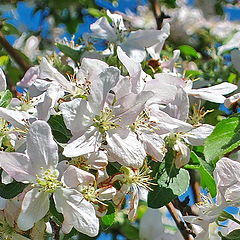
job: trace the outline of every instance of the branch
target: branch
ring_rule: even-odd
[[[161,12],[160,3],[159,5],[158,0],[149,0],[149,1],[151,4],[153,12],[157,25],[157,29],[161,29],[162,25],[163,18],[162,20],[161,17]]]
[[[191,236],[192,230],[188,228],[186,224],[182,221],[181,220],[178,215],[175,208],[171,202],[166,205],[166,206],[171,215],[175,222],[177,226],[185,240],[192,240],[194,239],[192,235]]]
[[[20,55],[16,49],[11,46],[4,36],[0,30],[0,43],[3,47],[9,54],[13,59],[20,67],[23,71],[24,72],[26,72],[30,67],[30,66]]]
[[[190,181],[191,187],[193,191],[194,199],[195,203],[201,202],[201,198],[200,189],[199,179],[197,179],[197,172],[193,170],[194,171],[190,171],[191,180]]]
[[[55,240],[60,240],[60,228],[53,220],[49,220],[49,222],[52,228],[52,239]]]

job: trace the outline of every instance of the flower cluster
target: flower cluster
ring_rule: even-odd
[[[81,49],[76,49],[72,46],[65,46],[69,52],[41,58],[39,65],[30,68],[18,85],[24,88],[24,93],[18,98],[11,98],[7,104],[0,107],[1,129],[1,138],[0,166],[3,170],[2,179],[3,184],[21,182],[27,186],[21,195],[20,206],[10,225],[11,229],[5,236],[13,238],[17,235],[28,236],[27,231],[34,228],[40,221],[50,222],[54,220],[51,208],[55,207],[56,211],[62,215],[61,229],[64,234],[68,234],[73,228],[89,236],[96,236],[99,231],[99,219],[107,214],[110,203],[120,209],[124,207],[126,195],[130,195],[128,217],[132,221],[135,217],[141,191],[152,191],[157,184],[150,168],[155,163],[167,162],[166,158],[171,154],[172,168],[178,174],[186,171],[183,167],[189,163],[192,146],[201,146],[206,138],[210,135],[214,127],[201,121],[206,113],[196,109],[191,117],[189,108],[192,98],[205,100],[217,103],[224,103],[226,95],[236,90],[237,86],[225,82],[214,86],[195,89],[192,81],[181,74],[175,63],[179,58],[179,50],[175,51],[172,58],[167,60],[160,59],[161,50],[170,32],[170,27],[167,22],[160,30],[143,30],[131,31],[125,27],[121,16],[108,12],[111,23],[103,16],[91,25],[91,33],[86,36]],[[103,38],[106,42],[106,49],[102,52],[95,52],[91,47],[92,41]],[[150,75],[143,70],[143,63],[147,61],[157,66],[159,70]],[[5,74],[0,70],[1,101],[7,92]],[[227,194],[229,190],[224,183],[220,190],[226,201],[236,201]],[[219,162],[215,174],[220,187],[222,179],[218,175],[221,162]],[[79,54],[78,59],[72,57],[72,53]],[[204,215],[209,214],[204,209]]]

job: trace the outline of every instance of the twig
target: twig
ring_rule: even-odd
[[[3,47],[9,54],[13,59],[20,67],[23,71],[24,72],[26,72],[30,67],[30,66],[20,55],[16,49],[11,46],[4,36],[0,30],[0,43]]]
[[[149,0],[150,4],[151,2],[153,12],[157,25],[157,29],[161,29],[162,23],[162,21],[160,17],[161,15],[161,10],[160,6],[158,2],[158,0]]]
[[[49,222],[52,228],[52,239],[55,240],[60,240],[60,227],[52,220],[49,221]]]
[[[180,219],[177,213],[175,208],[171,202],[166,205],[166,206],[171,215],[175,222],[177,226],[185,240],[192,240],[194,239],[192,235],[190,234],[192,231],[192,230],[188,228],[186,224],[184,224],[184,222],[180,220]]]
[[[191,188],[192,188],[194,197],[195,203],[201,202],[201,198],[200,189],[199,179],[197,179],[197,172],[193,170],[194,171],[190,171],[191,181],[190,180]]]

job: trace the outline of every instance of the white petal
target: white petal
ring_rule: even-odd
[[[146,156],[146,153],[141,142],[137,140],[137,135],[134,133],[128,130],[124,129],[121,130],[113,133],[108,133],[106,138],[107,142],[107,144],[105,147],[108,152],[111,159],[111,161],[116,161],[125,166],[136,168],[137,168],[141,167]]]
[[[236,161],[234,161],[228,158],[224,157],[217,162],[216,167],[214,171],[214,176],[217,185],[224,198],[228,201],[233,201],[233,203],[237,203],[239,207],[240,196],[239,194],[240,192],[240,170],[239,172],[240,167],[240,163]],[[217,198],[217,203],[221,202],[221,194],[218,193]],[[229,203],[232,204],[231,202]]]
[[[24,76],[21,80],[21,81],[17,83],[17,85],[25,88],[30,87],[35,81],[39,75],[39,67],[37,66],[33,66],[35,67],[30,67],[27,71]]]
[[[117,49],[117,54],[119,59],[127,69],[129,73],[130,77],[135,75],[137,72],[142,71],[142,68],[140,63],[139,62],[135,62],[134,60],[127,56],[125,52],[124,52],[120,46],[118,46]]]
[[[34,223],[35,223],[42,219],[47,213],[49,209],[49,203],[50,205],[49,197],[49,193],[43,192],[38,192],[40,191],[36,188],[35,188],[28,192],[27,192],[23,200],[22,204],[22,208],[19,216],[17,222],[19,228],[24,231],[31,229],[34,225]]]
[[[203,145],[205,140],[212,132],[214,128],[215,127],[207,124],[204,124],[200,126],[196,128],[195,128],[183,135],[184,138],[186,142],[194,146],[198,146]]]
[[[6,82],[6,78],[4,73],[2,69],[0,67],[0,92],[5,91],[7,86]]]
[[[152,109],[151,112],[150,121],[156,122],[156,127],[158,128],[156,131],[157,133],[162,134],[170,132],[181,132],[179,131],[185,132],[190,131],[193,127],[189,124],[183,121],[171,117],[166,113],[157,109],[157,111],[154,109]]]
[[[38,120],[33,123],[30,128],[29,133],[27,137],[27,153],[29,157],[31,160],[33,168],[40,171],[41,168],[48,169],[48,168],[55,169],[57,165],[58,161],[58,148],[56,143],[53,139],[50,126],[45,122],[43,121]]]
[[[138,190],[137,186],[133,185],[132,186],[133,189],[131,194],[130,197],[130,207],[128,215],[128,218],[130,221],[134,219],[136,215],[138,206],[139,198]]]
[[[62,231],[66,234],[70,232],[73,227],[78,231],[89,236],[93,237],[97,235],[99,230],[99,221],[95,214],[95,210],[91,203],[85,200],[81,194],[77,191],[72,189],[58,189],[54,194],[54,199],[56,206],[57,211],[63,214],[64,218],[64,221],[62,225]]]
[[[165,41],[168,37],[170,34],[170,26],[167,22],[166,25],[165,23],[161,30],[162,34],[162,41],[160,41],[152,46],[147,48],[147,52],[150,54],[151,58],[155,59],[156,60],[160,58],[160,54],[162,50],[163,44],[164,46]]]
[[[143,91],[138,94],[131,93],[116,101],[115,104],[116,107],[113,110],[113,114],[120,118],[121,120],[120,124],[118,125],[124,126],[129,125],[136,121],[137,117],[143,110],[145,106],[145,104],[153,95],[153,93],[149,91]]]
[[[188,117],[189,109],[189,101],[187,93],[180,87],[178,87],[177,90],[174,101],[173,101],[166,106],[166,108],[164,108],[164,112],[168,113],[171,117],[184,121],[186,121]]]
[[[163,139],[158,134],[150,132],[141,131],[139,134],[139,138],[142,142],[144,146],[146,153],[152,157],[153,157],[154,160],[158,161],[162,161],[164,157],[166,152],[165,143]]]
[[[116,193],[116,189],[112,186],[105,186],[107,187],[102,187],[100,188],[96,191],[99,196],[99,199],[102,200],[111,200]]]
[[[27,124],[26,125],[26,121],[30,120],[31,118],[31,122],[32,121],[36,119],[31,115],[25,112],[21,111],[16,111],[0,107],[0,117],[3,118],[9,122],[15,127],[26,130],[25,129]]]
[[[25,155],[21,153],[11,152],[0,152],[0,166],[13,178],[17,181],[22,182],[34,182],[35,178],[36,171],[33,168],[30,159]]]
[[[39,66],[39,77],[40,79],[54,81],[64,88],[64,90],[70,91],[70,93],[73,89],[73,86],[71,86],[70,82],[59,72],[52,66],[49,63],[46,59],[46,58],[43,57],[41,62]]]
[[[49,121],[47,120],[49,119],[51,112],[49,111],[53,110],[53,109],[59,98],[64,96],[64,92],[62,90],[61,92],[60,86],[50,86],[44,94],[44,99],[43,97],[42,101],[37,104],[37,115],[39,120]]]
[[[92,183],[96,180],[95,179],[94,175],[76,167],[72,165],[70,165],[64,173],[62,179],[65,184],[69,187],[71,188],[75,188],[80,185],[85,185],[94,184]]]
[[[75,157],[89,153],[98,151],[99,148],[101,144],[102,139],[101,135],[97,130],[96,128],[92,126],[81,136],[77,138],[76,137],[70,140],[70,141],[65,147],[63,153],[64,156],[69,157]]]
[[[62,112],[64,120],[65,123],[67,128],[70,129],[73,135],[77,134],[82,131],[86,131],[86,128],[90,126],[93,122],[92,119],[93,119],[95,115],[93,114],[88,102],[82,99],[74,99],[74,100],[67,102],[61,104],[59,108]]]
[[[106,17],[101,17],[94,23],[90,25],[90,29],[93,33],[93,36],[97,38],[109,40],[107,41],[113,41],[113,42],[117,40],[117,38],[116,33],[115,33],[113,28],[112,27],[109,23]]]
[[[144,86],[144,91],[151,91],[154,93],[153,97],[152,97],[147,101],[147,105],[149,105],[153,103],[166,104],[173,101],[175,98],[177,91],[177,87],[173,86],[174,85],[167,84],[161,81],[161,79],[154,79],[150,81],[147,81],[145,87]]]
[[[116,85],[119,80],[120,75],[120,71],[116,68],[114,67],[110,67],[106,69],[100,74],[98,75],[99,79],[93,82],[91,86],[91,94],[88,98],[88,101],[91,107],[93,112],[97,115],[98,115],[100,110],[103,109],[103,106],[106,100],[107,95],[112,88]]]
[[[233,84],[225,82],[211,87],[198,89],[192,89],[188,91],[188,94],[193,96],[199,98],[213,102],[219,103],[223,103],[225,99],[224,95],[228,94],[236,90],[237,88],[237,86]]]
[[[160,42],[164,42],[168,36],[170,26],[167,22],[162,30],[142,30],[132,31],[129,35],[124,44],[121,45],[122,49],[126,52],[128,56],[132,58],[136,61],[138,62],[142,62],[145,57],[146,53],[145,49],[154,45]]]

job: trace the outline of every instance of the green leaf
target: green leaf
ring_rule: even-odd
[[[205,158],[207,162],[211,162],[215,164],[217,161],[227,153],[228,153],[240,146],[240,115],[232,117],[225,119],[218,123],[212,133],[206,140],[204,146],[204,152]]]
[[[153,191],[150,191],[148,195],[148,206],[152,208],[159,208],[166,205],[167,204],[171,201],[178,196],[179,196],[187,191],[189,185],[190,177],[188,171],[184,169],[179,169],[175,168],[173,161],[173,156],[174,156],[172,151],[168,151],[168,152],[165,158],[165,162],[163,162],[160,166],[159,171],[157,175],[157,181],[158,185],[157,186],[153,186]]]
[[[106,203],[108,204],[108,211],[106,215],[101,218],[101,223],[103,230],[106,230],[107,229],[114,223],[115,219],[115,215],[116,215],[114,206],[113,205],[111,202]]]
[[[64,122],[62,115],[54,115],[53,117],[52,115],[48,121],[48,123],[51,127],[54,138],[60,143],[67,143],[71,137],[72,136],[70,130],[67,129]]]
[[[7,56],[0,56],[0,66],[4,66],[8,64],[9,60],[9,57]]]
[[[6,108],[10,103],[12,99],[12,93],[8,90],[5,91],[0,93],[0,107]]]
[[[180,48],[179,49],[182,55],[186,57],[190,57],[197,58],[197,59],[201,58],[201,54],[196,51],[193,47],[186,45],[182,45],[178,47]]]
[[[226,236],[224,236],[219,232],[220,237],[221,235],[222,240],[240,240],[240,229],[237,229],[231,232]]]
[[[201,71],[197,70],[186,70],[185,75],[187,77],[193,79],[191,78],[196,78],[200,76],[202,73]]]
[[[0,184],[0,196],[3,198],[7,199],[11,199],[18,195],[18,194],[22,193],[24,189],[29,185],[27,184],[23,184],[25,183],[19,182],[14,181],[8,184]]]
[[[84,51],[78,50],[76,50],[63,44],[57,43],[56,45],[59,49],[61,51],[67,56],[69,57],[76,62],[79,62],[81,56],[83,52]]]
[[[235,218],[234,216],[229,213],[225,211],[222,211],[221,215],[218,217],[218,221],[222,221],[220,222],[224,221],[229,220],[229,219],[235,222],[240,225],[240,221]]]
[[[6,22],[3,22],[3,26],[1,30],[4,35],[10,35],[14,34],[15,35],[19,35],[19,32],[16,27],[13,26],[13,25]]]
[[[203,188],[207,188],[209,191],[212,197],[215,197],[217,192],[215,180],[214,179],[210,172],[208,171],[204,165],[208,164],[207,163],[203,164],[205,162],[200,158],[193,152],[191,152],[191,160],[196,164],[198,164],[198,168],[197,170],[199,171],[201,179],[201,184]]]
[[[139,240],[139,232],[138,228],[137,228],[134,226],[128,224],[124,224],[121,228],[121,234],[122,232],[124,236],[129,240]]]

